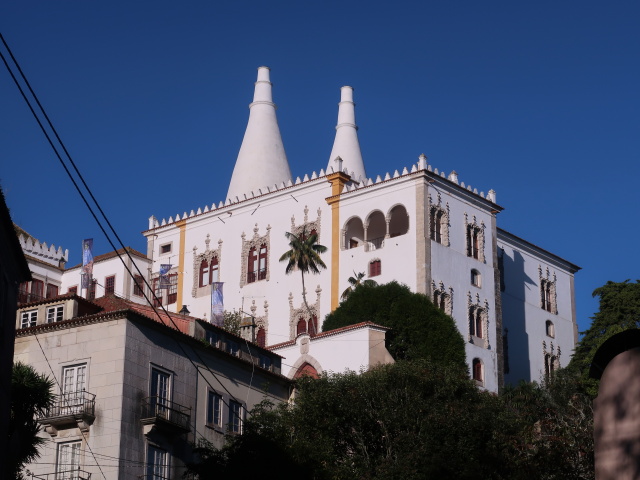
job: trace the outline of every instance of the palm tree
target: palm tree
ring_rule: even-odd
[[[302,282],[302,290],[303,300],[309,314],[310,320],[312,322],[313,315],[307,302],[304,278],[305,273],[319,274],[321,268],[326,270],[326,266],[320,257],[320,254],[325,252],[328,248],[317,243],[317,235],[313,233],[307,237],[305,226],[299,236],[286,231],[285,235],[289,242],[290,249],[281,256],[279,262],[288,262],[286,268],[286,274],[292,273],[296,268],[301,272]]]
[[[39,374],[29,365],[18,362],[13,365],[11,391],[11,414],[9,430],[9,451],[7,456],[8,462],[7,466],[10,478],[23,479],[21,471],[25,464],[32,462],[39,457],[39,447],[47,441],[37,435],[41,428],[37,421],[37,416],[45,411],[53,401],[53,381],[46,376]]]
[[[346,290],[342,293],[341,298],[343,301],[347,299],[350,294],[357,288],[362,285],[369,286],[375,286],[378,284],[373,280],[367,279],[363,281],[363,279],[366,273],[362,272],[356,273],[354,270],[354,276],[349,277],[348,281],[350,285]]]

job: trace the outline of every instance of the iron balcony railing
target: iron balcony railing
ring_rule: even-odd
[[[157,396],[151,396],[143,400],[142,419],[143,424],[164,423],[179,430],[190,431],[190,422],[191,408],[186,407]]]
[[[29,293],[24,291],[20,291],[19,290],[17,303],[20,304],[26,304],[42,300],[46,298],[41,294],[31,293]]]
[[[44,412],[40,417],[41,420],[45,419],[48,420],[60,417],[81,416],[95,418],[95,394],[84,391],[72,392],[55,396],[52,404]]]
[[[252,283],[258,280],[262,280],[266,279],[266,275],[267,271],[266,268],[264,268],[257,271],[247,273],[247,283]]]
[[[35,474],[31,473],[29,477],[32,480],[91,480],[91,473],[85,471],[78,469],[67,470],[50,473],[42,474]]]

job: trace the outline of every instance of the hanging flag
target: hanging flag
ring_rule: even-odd
[[[81,272],[82,282],[82,288],[89,288],[92,279],[93,265],[93,238],[83,240],[82,245],[82,268]]]
[[[172,268],[172,264],[161,264],[160,266],[160,270],[159,274],[160,276],[160,281],[159,288],[162,289],[166,289],[170,288],[171,284],[168,273],[171,269]]]
[[[224,309],[223,298],[223,282],[213,282],[211,292],[211,323],[221,327],[223,324],[223,313]]]

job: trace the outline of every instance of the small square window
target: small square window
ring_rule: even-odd
[[[78,290],[78,286],[72,286],[68,288],[68,293],[71,294],[77,295]]]
[[[166,254],[171,253],[172,249],[172,244],[170,243],[166,243],[168,244],[161,245],[160,248],[160,254],[162,255]]]
[[[115,275],[113,275],[105,278],[105,294],[114,294],[115,292]]]
[[[63,320],[63,305],[55,305],[57,306],[47,307],[47,323],[51,323],[58,322]]]
[[[32,310],[30,311],[22,312],[21,317],[21,328],[26,328],[36,326],[37,322],[37,316],[38,310]]]

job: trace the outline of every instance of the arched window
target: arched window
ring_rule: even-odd
[[[409,217],[405,207],[402,205],[395,205],[390,211],[388,215],[389,221],[389,235],[391,238],[403,235],[407,233],[409,228]]]
[[[307,332],[307,324],[305,319],[301,318],[300,318],[297,324],[296,335],[299,335]]]
[[[219,271],[218,258],[214,256],[211,260],[210,269],[210,279],[209,283],[212,284],[219,281]]]
[[[318,316],[314,315],[309,323],[309,332],[311,336],[315,336],[318,332],[317,321],[317,317]]]
[[[467,256],[477,259],[480,259],[480,249],[481,239],[480,237],[482,232],[479,226],[473,225],[467,225]]]
[[[293,378],[297,379],[303,376],[309,376],[313,378],[319,378],[319,375],[317,371],[313,366],[306,362],[304,364],[299,367]]]
[[[473,378],[478,384],[482,385],[484,384],[483,367],[482,361],[478,358],[474,358],[472,362],[472,374]]]
[[[471,284],[477,287],[481,287],[481,275],[479,271],[475,269],[471,269]]]
[[[257,250],[254,246],[250,248],[248,255],[247,283],[251,283],[255,282],[257,278],[258,264],[258,259]]]
[[[259,346],[264,347],[266,346],[266,333],[264,328],[263,327],[259,327],[256,338],[256,342]]]
[[[200,265],[199,282],[199,287],[202,287],[209,284],[210,283],[209,278],[209,264],[206,259],[203,259]]]
[[[482,309],[472,304],[469,309],[469,327],[470,335],[480,338],[483,338],[484,332],[484,313]]]
[[[267,247],[265,243],[260,246],[259,254],[258,275],[258,280],[262,280],[266,279],[267,273]]]
[[[443,229],[444,211],[439,208],[434,206],[430,210],[430,229],[431,239],[439,243],[443,243]]]
[[[553,338],[554,336],[555,338],[555,330],[553,322],[551,320],[547,320],[546,323],[545,328],[546,326],[546,335]]]

